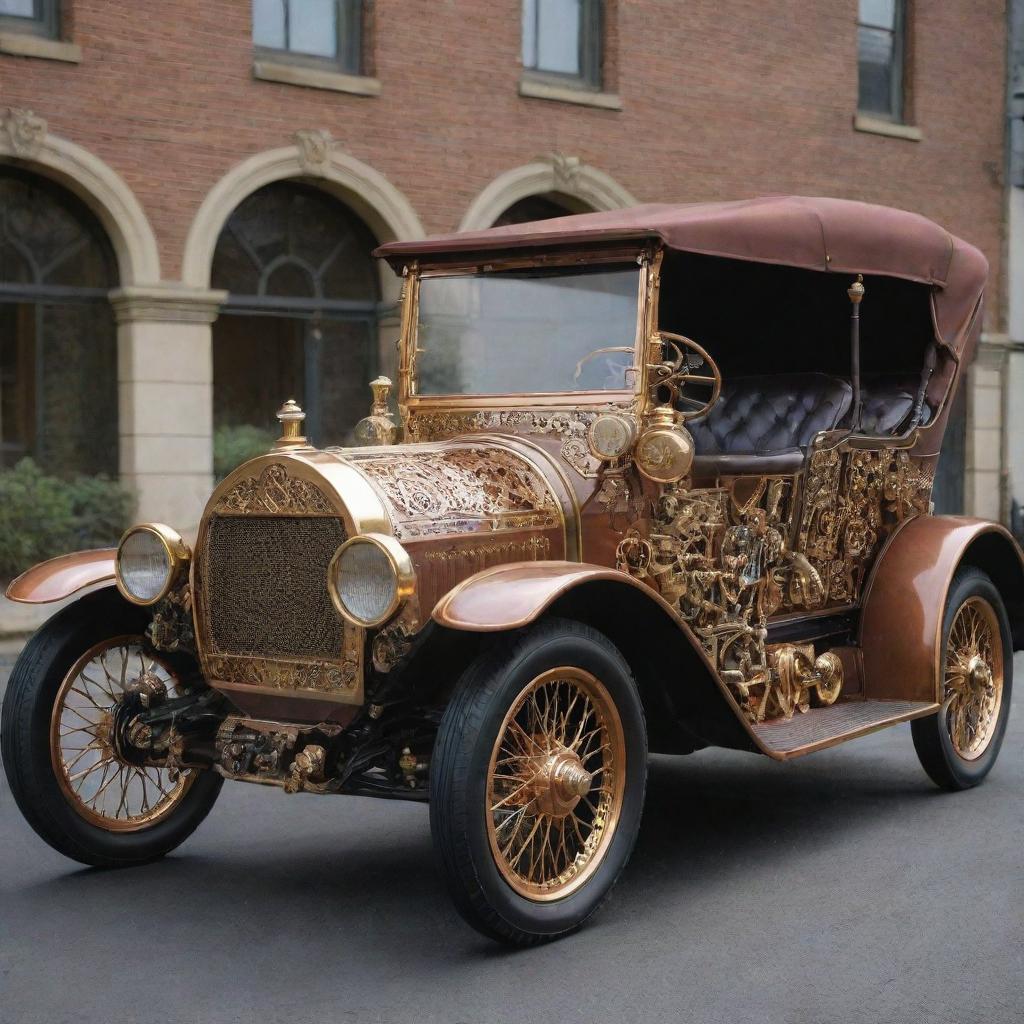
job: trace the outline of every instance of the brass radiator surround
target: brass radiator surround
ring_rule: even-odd
[[[308,449],[262,457],[236,470],[215,491],[203,516],[193,568],[197,641],[204,672],[211,685],[242,699],[246,693],[317,699],[349,704],[362,704],[365,631],[341,620],[332,607],[327,590],[327,566],[337,547],[358,528],[389,526],[383,508],[359,473],[337,459]],[[341,498],[340,487],[354,500],[355,508]]]

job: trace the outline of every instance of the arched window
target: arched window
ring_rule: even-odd
[[[317,444],[346,443],[356,422],[365,414],[369,401],[367,385],[377,371],[376,325],[380,295],[378,273],[370,254],[377,243],[364,223],[340,201],[313,187],[293,182],[278,182],[262,188],[244,200],[232,214],[218,239],[212,267],[212,287],[228,290],[229,297],[214,327],[214,422],[219,438],[239,427],[275,428],[272,413],[286,397],[295,397],[307,412],[306,433]]]
[[[515,202],[498,217],[493,226],[500,226],[525,223],[569,215],[575,213],[588,212],[588,208],[583,204],[558,195],[546,194],[528,196]]]
[[[118,405],[116,329],[107,293],[117,285],[116,261],[109,240],[91,212],[73,195],[41,178],[9,168],[0,168],[0,466],[9,466],[24,456],[31,456],[48,472],[59,474],[118,472]]]

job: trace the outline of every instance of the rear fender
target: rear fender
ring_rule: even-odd
[[[911,521],[896,534],[875,565],[864,597],[859,640],[864,656],[865,694],[868,698],[940,702],[942,698],[942,625],[948,590],[959,567],[974,564],[990,576],[1002,596],[1010,618],[1015,650],[1024,648],[1024,555],[1010,533],[1001,525],[984,520],[949,516],[922,516]]]
[[[32,567],[12,581],[7,588],[5,596],[12,601],[29,604],[43,604],[59,601],[96,584],[109,584],[114,582],[116,548],[107,548],[72,553],[55,557]]]

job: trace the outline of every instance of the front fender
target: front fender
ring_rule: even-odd
[[[6,591],[6,597],[12,601],[29,604],[43,604],[61,600],[95,584],[112,582],[115,578],[116,547],[77,552],[58,556],[33,566],[10,583]]]
[[[1024,592],[1024,556],[1010,533],[999,524],[979,519],[948,516],[921,516],[911,521],[896,534],[875,565],[864,599],[859,641],[863,651],[866,698],[940,702],[942,698],[942,627],[948,589],[958,568],[964,564],[976,565],[991,576],[1007,607],[1016,646],[1020,646]]]
[[[505,564],[486,569],[466,579],[443,596],[434,607],[432,617],[438,624],[452,629],[476,632],[493,632],[520,628],[533,622],[563,594],[586,583],[607,580],[627,585],[641,591],[674,617],[679,618],[669,604],[650,588],[626,573],[599,565],[560,561],[532,561]]]
[[[703,723],[695,729],[708,742],[777,756],[757,736],[691,628],[663,598],[644,583],[623,572],[600,565],[559,561],[533,561],[506,564],[486,569],[460,583],[439,600],[432,612],[433,621],[449,630],[476,633],[495,633],[526,627],[547,612],[589,622],[617,645],[632,667],[648,708],[649,732],[661,722],[651,720],[651,696],[657,692],[667,699],[663,707],[697,711]]]

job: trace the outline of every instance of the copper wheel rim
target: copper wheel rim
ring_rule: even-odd
[[[559,667],[534,678],[515,698],[498,731],[488,767],[486,819],[491,851],[501,875],[516,893],[535,902],[563,899],[584,884],[598,868],[607,853],[619,821],[625,785],[625,740],[620,714],[605,686],[592,674],[575,667]]]
[[[984,755],[994,737],[999,720],[1003,694],[1003,660],[1002,637],[996,613],[989,602],[980,597],[970,597],[958,608],[949,631],[944,670],[943,715],[954,751],[962,760],[973,761]]]
[[[181,696],[177,676],[168,664],[145,649],[143,637],[129,635],[109,639],[90,648],[69,670],[57,693],[51,715],[50,736],[51,761],[60,789],[71,808],[88,823],[111,832],[130,832],[150,827],[165,818],[177,807],[194,780],[196,774],[188,769],[176,773],[159,766],[129,764],[117,756],[112,743],[111,728],[114,710],[126,686],[146,671],[155,674],[165,683],[169,697]]]

